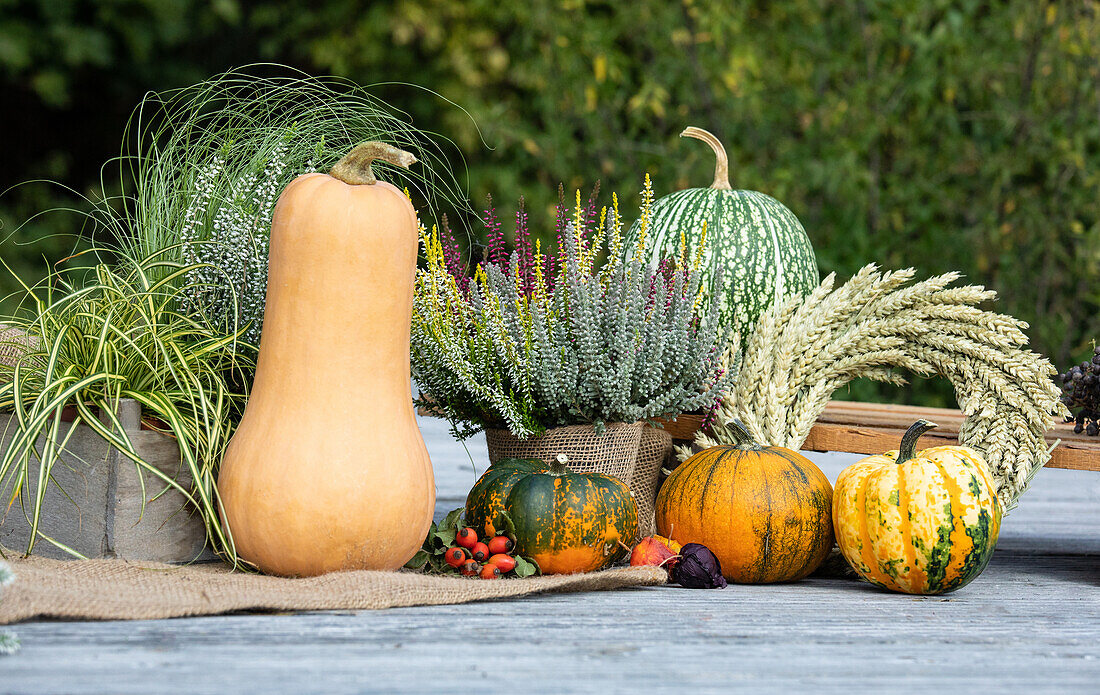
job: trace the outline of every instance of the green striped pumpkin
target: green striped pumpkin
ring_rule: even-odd
[[[681,234],[685,235],[691,249],[698,244],[704,220],[708,228],[703,260],[704,281],[708,287],[718,266],[723,268],[724,287],[719,301],[720,323],[730,336],[737,334],[746,342],[759,316],[779,298],[792,295],[806,295],[819,284],[819,275],[813,248],[803,226],[791,211],[773,197],[755,191],[733,190],[729,182],[727,155],[720,141],[712,133],[690,126],[680,135],[702,140],[713,148],[717,161],[714,181],[710,187],[685,189],[657,199],[652,206],[646,244],[648,260],[653,263],[662,258],[676,258],[680,255]],[[639,219],[628,232],[629,248],[634,248],[641,231]]]
[[[627,486],[617,478],[597,473],[575,473],[565,466],[566,457],[561,456],[549,465],[533,459],[505,459],[493,464],[469,492],[466,507],[466,521],[476,529],[500,531],[504,512],[514,525],[515,553],[535,560],[544,574],[565,574],[602,569],[625,557],[638,536],[638,515],[637,506]]]

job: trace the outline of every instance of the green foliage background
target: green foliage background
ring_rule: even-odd
[[[508,211],[521,194],[549,233],[558,182],[573,190],[601,179],[606,190],[618,190],[631,210],[644,172],[651,172],[657,193],[710,183],[713,158],[702,144],[677,139],[684,125],[700,125],[720,135],[730,153],[733,184],[774,194],[800,217],[814,243],[822,270],[846,276],[870,260],[891,268],[914,265],[925,275],[956,269],[1002,293],[997,308],[1030,321],[1034,346],[1062,366],[1082,356],[1100,330],[1100,2],[1019,0],[993,3],[964,0],[698,2],[535,0],[531,2],[388,0],[365,4],[339,0],[303,3],[176,0],[0,0],[0,69],[6,153],[0,188],[37,176],[57,179],[90,196],[117,188],[108,171],[101,186],[98,165],[118,152],[124,119],[145,90],[182,86],[229,67],[259,60],[281,61],[312,72],[343,75],[363,84],[408,82],[439,93],[379,84],[374,93],[409,112],[416,125],[453,139],[465,155],[471,195],[476,205],[489,193]],[[79,220],[61,215],[40,218],[11,234],[36,209],[74,203],[64,192],[38,185],[17,188],[0,198],[1,255],[27,278],[42,275],[42,257],[54,261],[71,251]],[[946,403],[950,396],[938,382],[917,384],[902,399]]]

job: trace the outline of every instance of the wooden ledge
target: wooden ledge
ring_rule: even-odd
[[[943,445],[957,445],[959,429],[963,418],[961,411],[952,409],[846,401],[830,401],[801,448],[811,451],[829,451],[868,454],[880,453],[898,448],[902,434],[915,421],[923,418],[936,423],[938,427],[921,437],[920,448]],[[1047,467],[1083,470],[1100,471],[1100,438],[1074,433],[1072,424],[1058,423],[1047,435],[1048,444],[1060,443],[1053,451]],[[702,415],[685,414],[673,419],[661,419],[662,425],[677,442],[686,443],[693,439],[702,424]],[[420,415],[434,416],[430,410],[421,408]]]
[[[922,418],[937,423],[938,427],[922,436],[920,447],[958,444],[958,435],[963,417],[961,411],[953,409],[843,401],[830,401],[803,444],[803,450],[874,454],[898,448],[902,434],[915,421]],[[1100,471],[1100,438],[1074,433],[1072,424],[1058,423],[1047,435],[1048,444],[1060,441],[1046,467]],[[701,425],[702,416],[686,414],[672,420],[661,421],[675,440],[691,440]]]
[[[949,444],[958,444],[958,435],[963,417],[960,410],[857,402],[831,401],[812,429],[802,448],[813,451],[839,451],[865,454],[878,453],[897,448],[902,434],[915,421],[922,418],[937,423],[938,427],[922,436],[920,448]],[[1045,436],[1050,445],[1061,439],[1046,467],[1100,471],[1100,438],[1074,433],[1072,424],[1059,423]]]

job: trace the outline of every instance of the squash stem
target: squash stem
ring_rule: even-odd
[[[739,419],[735,418],[731,424],[730,431],[735,441],[735,447],[742,450],[750,450],[757,451],[762,448],[756,441],[746,426]]]
[[[717,190],[733,190],[729,180],[729,172],[728,157],[724,147],[718,138],[708,131],[694,126],[686,127],[679,136],[688,137],[700,140],[708,144],[714,152],[716,157],[716,163],[714,181],[709,188]]]
[[[559,477],[569,474],[572,471],[564,464],[568,463],[568,457],[564,454],[558,454],[553,462],[550,463],[548,474],[552,476]]]
[[[908,428],[901,441],[897,463],[901,464],[913,458],[916,452],[916,448],[917,440],[925,433],[938,426],[938,425],[927,420],[921,419]]]
[[[377,180],[371,168],[371,164],[374,160],[378,159],[406,169],[417,161],[413,154],[383,142],[373,141],[367,141],[357,145],[335,164],[330,171],[329,175],[351,185],[374,185]]]

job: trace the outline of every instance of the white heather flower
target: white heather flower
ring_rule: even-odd
[[[180,237],[184,244],[184,262],[203,265],[189,273],[190,295],[185,311],[204,310],[210,320],[234,327],[248,325],[243,338],[253,344],[258,344],[263,318],[266,288],[270,224],[279,195],[291,176],[286,163],[287,146],[281,145],[275,149],[261,170],[229,183],[228,193],[223,200],[213,200],[213,193],[225,167],[225,160],[217,154],[197,176],[191,204],[184,216]],[[316,167],[311,159],[305,167],[309,172]]]

